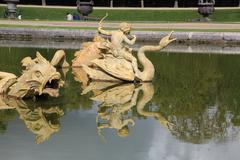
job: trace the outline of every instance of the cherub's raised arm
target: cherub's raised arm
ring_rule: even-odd
[[[124,36],[124,40],[127,44],[132,45],[134,45],[136,41],[136,36],[134,34],[133,37],[130,41],[127,37],[128,36]]]
[[[98,27],[98,31],[101,35],[102,34],[110,36],[112,35],[112,32],[110,31],[106,31],[101,28],[103,27]]]
[[[108,13],[106,13],[106,16],[102,18],[98,24],[99,25],[98,30],[99,33],[102,34],[110,36],[112,35],[112,32],[103,30],[103,29],[102,25],[103,27],[102,23],[104,20],[104,19],[108,17]]]

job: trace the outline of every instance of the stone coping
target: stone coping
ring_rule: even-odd
[[[180,43],[172,43],[167,47],[163,49],[164,52],[171,53],[191,53],[212,54],[240,54],[240,47],[239,45],[235,45],[215,44],[210,45],[208,44],[192,44],[192,45]],[[10,47],[23,48],[33,48],[37,49],[41,48],[54,49],[68,49],[79,50],[81,47],[82,43],[87,41],[71,40],[60,41],[56,40],[43,40],[39,39],[31,40],[32,41],[27,40],[19,41],[15,39],[10,39],[6,40],[0,40],[0,47],[5,47],[12,48]],[[147,43],[136,42],[136,43],[133,47],[133,48],[136,52],[141,46],[146,45],[156,45],[156,43],[151,43],[147,42]]]
[[[65,29],[59,29],[37,28],[13,28],[3,27],[1,28],[0,29],[0,39],[10,39],[8,38],[17,39],[40,39],[69,40],[81,40],[92,39],[97,32],[96,30],[87,30]],[[173,32],[173,37],[177,38],[177,42],[202,43],[235,43],[239,44],[240,42],[240,33],[238,32],[175,32],[174,34]],[[146,31],[135,31],[131,33],[136,35],[139,42],[144,42],[148,41],[151,42],[155,42],[159,41],[162,37],[166,35],[168,32]]]

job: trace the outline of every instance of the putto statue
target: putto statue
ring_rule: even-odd
[[[158,45],[154,46],[144,46],[139,49],[137,54],[137,58],[134,57],[132,53],[132,49],[128,46],[135,44],[136,40],[136,36],[134,35],[130,38],[131,25],[125,22],[120,24],[119,30],[115,31],[107,31],[103,29],[102,22],[107,15],[99,22],[98,32],[103,35],[111,36],[111,41],[103,38],[99,35],[95,36],[93,42],[88,42],[83,44],[83,48],[75,54],[75,58],[73,61],[73,67],[79,66],[82,67],[90,79],[94,80],[103,81],[129,81],[131,82],[136,80],[139,81],[152,81],[154,74],[154,67],[150,60],[145,56],[145,52],[152,51],[157,51],[162,49],[175,40],[171,38],[173,32],[166,36],[162,38]],[[143,67],[142,71],[138,69],[137,59]]]
[[[51,62],[47,61],[38,51],[35,59],[28,57],[24,58],[21,62],[24,69],[21,76],[19,77],[11,73],[4,72],[0,72],[0,94],[5,95],[12,97],[21,98],[33,97],[39,95],[46,94],[55,97],[59,96],[59,88],[63,86],[64,82],[61,78],[60,72],[57,72],[55,66],[65,67],[69,66],[65,59],[65,54],[63,50],[58,50],[55,54]]]

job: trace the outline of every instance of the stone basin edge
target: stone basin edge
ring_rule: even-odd
[[[22,39],[43,39],[64,40],[91,40],[97,32],[96,30],[88,30],[68,29],[64,29],[42,28],[16,28],[0,27],[0,39],[8,39],[10,38],[15,40]],[[240,44],[240,32],[180,32],[178,31],[173,33],[173,37],[177,39],[177,43],[205,43],[222,44],[226,43],[231,44]],[[148,41],[151,42],[158,42],[162,37],[169,32],[163,31],[134,31],[130,34],[135,34],[137,37],[137,41],[142,42]]]

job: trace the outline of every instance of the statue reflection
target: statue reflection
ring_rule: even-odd
[[[141,90],[142,90],[143,94],[141,98],[138,100],[137,107],[137,112],[141,115],[147,117],[154,117],[160,124],[161,125],[166,128],[169,129],[174,125],[171,123],[158,112],[153,112],[145,110],[144,109],[144,108],[148,102],[150,102],[153,97],[154,93],[154,86],[150,83],[145,83],[138,88]]]
[[[93,91],[94,95],[95,96],[91,98],[92,100],[100,102],[96,119],[98,132],[101,136],[101,130],[105,128],[116,129],[118,136],[123,137],[127,137],[129,134],[129,125],[134,126],[135,124],[133,117],[130,114],[132,107],[136,105],[138,93],[138,89],[135,88],[134,84],[130,83],[131,84],[122,84],[120,85],[115,83],[107,82],[92,82],[90,85],[83,90],[83,94],[85,94],[89,92],[89,91]]]
[[[18,113],[20,118],[25,124],[29,131],[30,131],[36,135],[36,137],[35,142],[38,144],[42,143],[50,138],[50,136],[54,133],[58,132],[60,129],[60,124],[59,120],[64,114],[63,110],[56,106],[46,107],[41,105],[37,103],[28,103],[20,99],[1,97],[0,95],[0,109],[15,109]]]
[[[150,102],[153,97],[154,93],[154,86],[150,83],[142,83],[136,85],[132,83],[124,83],[120,84],[112,82],[92,82],[82,91],[82,95],[92,91],[94,96],[90,99],[101,103],[98,105],[98,111],[96,119],[98,133],[101,135],[101,131],[106,128],[114,129],[117,131],[117,135],[121,137],[127,137],[129,134],[129,125],[134,126],[135,124],[132,108],[135,106],[139,115],[147,117],[155,117],[160,123],[162,125],[167,128],[171,127],[172,124],[167,121],[161,114],[144,110],[145,105]]]

